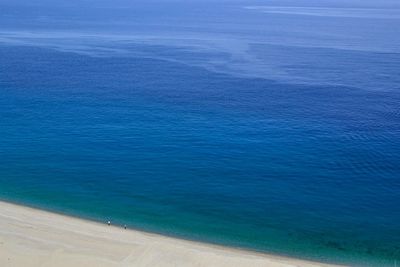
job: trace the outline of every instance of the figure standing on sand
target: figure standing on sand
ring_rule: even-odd
[[[109,226],[111,225],[111,221],[109,219],[107,222],[108,227]],[[124,225],[124,229],[127,229],[127,225],[125,223]]]

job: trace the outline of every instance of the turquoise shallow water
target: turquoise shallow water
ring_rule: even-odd
[[[106,14],[93,12],[91,16],[72,21],[67,7],[36,11],[51,17],[38,17],[32,10],[3,4],[5,8],[22,11],[0,17],[5,28],[0,35],[0,199],[102,221],[107,220],[145,230],[186,238],[311,259],[360,266],[392,266],[400,256],[400,153],[399,71],[400,55],[389,40],[396,41],[397,36],[389,34],[397,22],[392,13],[348,10],[337,19],[338,11],[307,15],[292,14],[311,10],[277,9],[265,19],[265,8],[260,12],[232,5],[222,17],[216,14],[226,6],[216,6],[204,20],[190,16],[208,11],[208,5],[190,7],[184,27],[167,16],[183,16],[179,9],[172,9],[159,19],[167,21],[169,27],[150,25],[153,7],[141,7],[150,17],[119,22],[119,33],[98,25],[98,16]],[[254,27],[262,21],[278,25],[295,24],[301,31],[283,27],[279,34],[267,25]],[[369,42],[369,24],[382,35],[380,41]],[[235,25],[231,15],[239,13],[246,23]],[[66,21],[76,29],[64,30]],[[315,19],[321,23],[310,31]],[[37,19],[30,25],[26,22],[33,17]],[[352,39],[355,28],[359,37]],[[136,30],[138,21],[145,24]],[[347,30],[346,22],[355,27]],[[125,28],[136,28],[130,34]]]

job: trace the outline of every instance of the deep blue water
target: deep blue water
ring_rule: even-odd
[[[314,9],[315,1],[301,2],[303,6],[263,7],[230,1],[217,5],[200,4],[168,9],[164,14],[151,5],[136,7],[147,16],[133,16],[125,6],[114,21],[105,6],[84,15],[73,6],[24,5],[5,1],[1,6],[8,12],[1,14],[0,49],[0,193],[1,199],[102,221],[110,220],[136,228],[192,239],[311,259],[361,266],[392,266],[400,256],[400,73],[399,13],[395,2],[376,7],[374,3],[349,10],[344,2],[327,2],[326,6]],[[341,4],[341,9],[331,7]]]

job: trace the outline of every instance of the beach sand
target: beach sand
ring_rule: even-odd
[[[306,267],[325,266],[335,266],[330,265],[252,252],[219,246],[211,245],[132,230],[126,230],[122,227],[110,226],[103,224],[7,203],[0,201],[0,266],[28,267],[33,266],[49,267],[84,266],[147,266],[155,267],[180,266],[251,267],[261,266],[282,267],[302,266]]]

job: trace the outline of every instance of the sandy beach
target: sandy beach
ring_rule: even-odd
[[[154,267],[181,266],[209,266],[228,267],[236,266],[240,267],[259,266],[284,267],[305,266],[303,267],[334,266],[325,264],[287,258],[206,244],[137,231],[84,220],[12,204],[0,202],[0,266],[11,266],[22,267],[37,266],[46,267],[55,266],[59,267],[74,266],[150,266]]]

